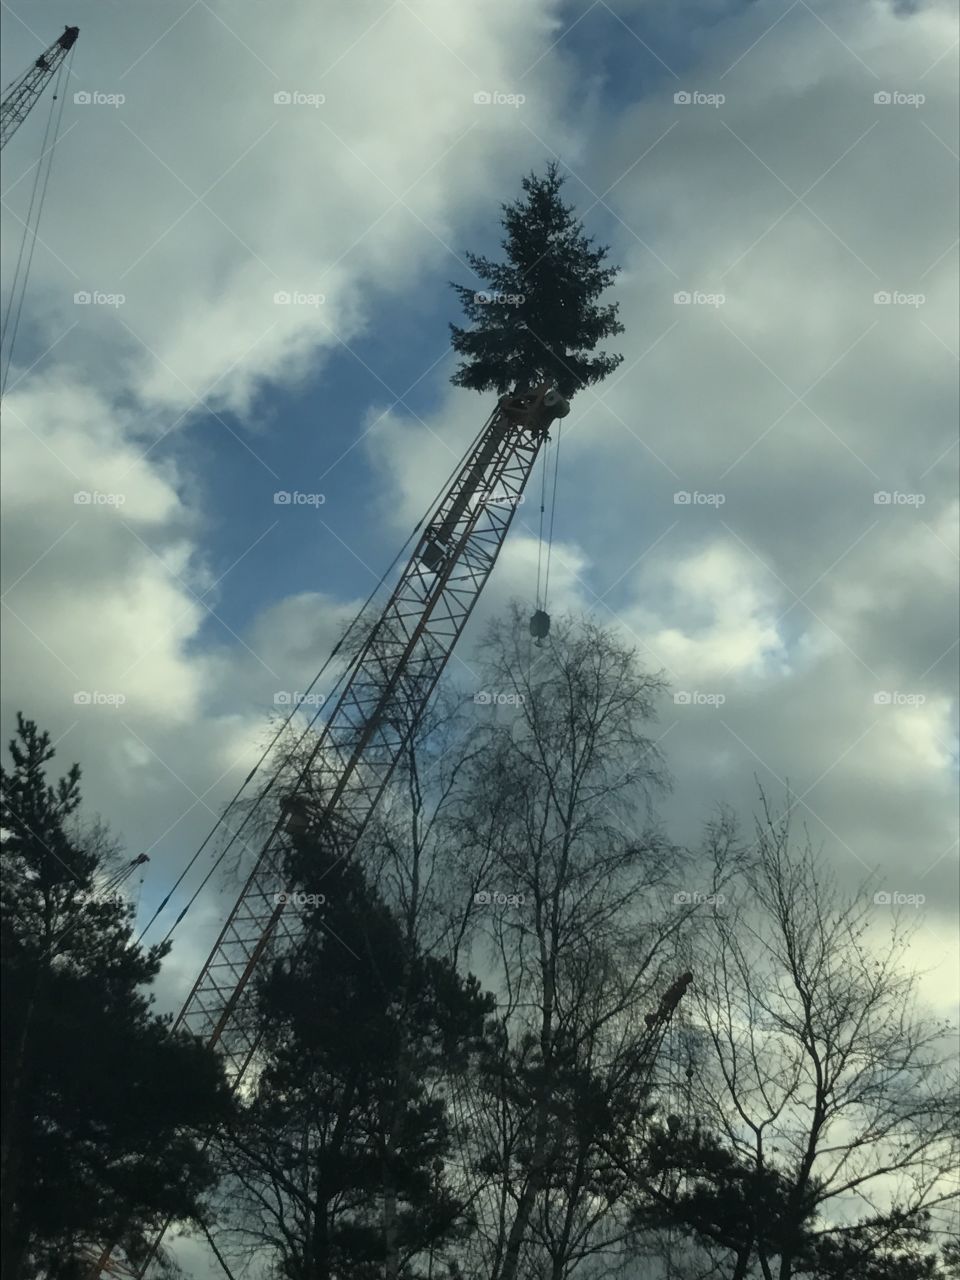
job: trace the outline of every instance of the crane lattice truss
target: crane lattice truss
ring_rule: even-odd
[[[34,63],[21,77],[9,86],[0,106],[0,150],[17,130],[76,41],[80,28],[67,26],[63,33]]]
[[[547,383],[530,392],[501,399],[435,510],[386,604],[352,662],[343,689],[311,754],[312,770],[301,773],[298,794],[286,796],[287,818],[276,821],[175,1023],[221,1051],[229,1080],[236,1089],[256,1052],[258,1041],[251,977],[264,956],[294,947],[299,933],[295,913],[285,912],[284,834],[296,819],[311,827],[336,857],[347,857],[360,839],[418,722],[495,563],[552,420],[569,413],[569,404]],[[90,1274],[95,1278],[107,1271],[115,1245],[108,1245]],[[166,1227],[135,1274],[143,1277]]]
[[[494,565],[551,421],[567,412],[567,403],[546,385],[529,394],[529,408],[520,411],[498,405],[433,515],[379,618],[368,633],[345,686],[327,721],[314,754],[329,784],[318,801],[306,779],[304,800],[310,819],[339,856],[347,856],[361,836],[430,697]],[[284,915],[280,841],[271,839],[258,858],[175,1024],[221,1047],[232,1081],[240,1079],[255,1052],[257,1038],[245,992],[251,975],[265,951],[291,941],[296,927]]]

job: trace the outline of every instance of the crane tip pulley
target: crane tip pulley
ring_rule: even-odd
[[[447,510],[442,512],[426,532],[418,557],[428,571],[439,573],[454,557],[458,539],[464,532],[462,520],[466,512],[486,503],[512,509],[521,496],[520,490],[489,493],[484,492],[484,483],[491,465],[507,440],[521,438],[535,445],[534,454],[546,437],[551,422],[570,413],[569,401],[551,383],[545,382],[533,388],[501,396],[487,434],[461,475],[458,494]]]

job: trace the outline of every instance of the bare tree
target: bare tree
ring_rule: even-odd
[[[685,925],[691,913],[675,904],[686,856],[662,835],[653,816],[652,798],[666,785],[659,752],[648,731],[662,679],[641,671],[637,658],[614,634],[588,620],[555,622],[546,648],[533,647],[519,609],[489,629],[482,662],[492,723],[475,737],[477,749],[447,824],[462,874],[456,882],[470,903],[469,937],[485,938],[493,955],[501,1019],[500,1043],[468,1100],[480,1134],[476,1168],[485,1175],[481,1270],[498,1280],[534,1273],[558,1280],[598,1248],[606,1247],[610,1210],[623,1188],[598,1140],[601,1128],[641,1121],[650,1065],[641,1050],[662,994],[678,977]]]
[[[700,1192],[686,1196],[679,1215],[700,1238],[729,1248],[733,1276],[746,1276],[755,1265],[766,1280],[806,1275],[934,1275],[916,1249],[932,1219],[941,1224],[957,1203],[957,1085],[950,1070],[955,1046],[944,1025],[917,1008],[917,977],[905,961],[913,926],[902,916],[879,916],[872,885],[846,895],[808,841],[793,843],[788,813],[774,817],[764,800],[757,830],[755,861],[726,906],[713,913],[699,940],[694,998],[713,1053],[696,1078],[704,1129],[699,1135],[678,1135],[676,1164],[687,1163]],[[744,1191],[733,1207],[718,1196],[736,1184]],[[648,1169],[639,1173],[648,1194],[656,1194]],[[705,1194],[713,1178],[715,1197]]]

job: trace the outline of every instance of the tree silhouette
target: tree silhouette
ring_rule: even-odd
[[[502,207],[506,262],[499,263],[467,251],[466,260],[488,287],[482,290],[454,283],[470,328],[451,325],[452,345],[463,360],[451,380],[455,385],[478,391],[494,389],[501,393],[530,387],[543,380],[552,381],[567,398],[583,386],[601,380],[622,363],[622,355],[591,354],[602,339],[624,331],[617,318],[618,304],[599,304],[599,298],[612,282],[620,268],[604,265],[608,248],[595,246],[572,209],[559,198],[563,177],[553,161],[542,178],[532,174],[521,180],[525,197]]]
[[[80,806],[80,769],[76,764],[54,786],[47,783],[45,767],[54,754],[47,734],[19,714],[17,737],[10,743],[13,770],[1,770],[2,889],[0,912],[4,1001],[2,1195],[3,1235],[2,1271],[9,1280],[73,1280],[92,1247],[117,1239],[134,1259],[169,1214],[185,1220],[200,1214],[200,1196],[213,1179],[198,1133],[230,1114],[229,1095],[217,1057],[194,1039],[171,1034],[166,1020],[150,1013],[151,998],[141,991],[155,978],[168,945],[142,950],[131,941],[132,910],[117,894],[103,892],[103,848],[72,829],[70,820]]]
[[[480,1037],[493,1004],[474,978],[462,978],[448,962],[422,954],[356,861],[335,859],[321,840],[308,833],[297,836],[288,861],[295,881],[305,886],[304,936],[294,958],[279,959],[261,979],[258,988],[263,1070],[237,1124],[224,1136],[219,1154],[225,1176],[223,1226],[225,1247],[244,1259],[252,1248],[262,1249],[279,1275],[294,1280],[371,1280],[427,1277],[435,1255],[442,1258],[471,1227],[469,1207],[450,1186],[444,1169],[454,1150],[448,1108],[438,1084]]]

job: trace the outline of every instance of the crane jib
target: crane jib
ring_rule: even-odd
[[[551,423],[569,412],[569,403],[548,383],[522,395],[502,397],[480,436],[438,504],[381,613],[352,664],[349,676],[300,777],[318,760],[333,783],[311,822],[336,844],[337,857],[346,857],[359,841],[434,690],[495,563]],[[259,1045],[248,982],[264,955],[297,944],[297,925],[284,910],[286,887],[282,873],[280,839],[292,818],[304,822],[302,798],[289,795],[174,1025],[218,1046],[234,1089],[239,1084]],[[135,1275],[142,1278],[166,1230],[164,1226]],[[115,1248],[108,1245],[90,1275],[99,1277]]]

